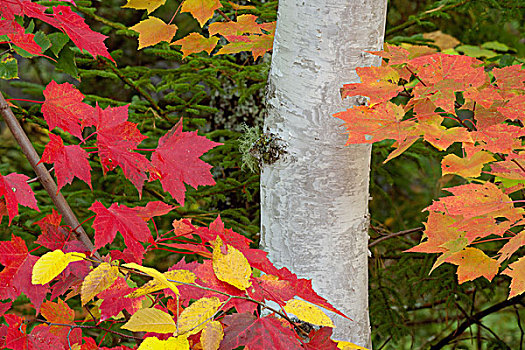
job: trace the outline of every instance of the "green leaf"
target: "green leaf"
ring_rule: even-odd
[[[503,52],[507,52],[511,51],[512,52],[516,52],[516,50],[512,48],[511,48],[504,44],[497,41],[490,41],[492,42],[487,42],[482,44],[481,46],[483,49],[487,49],[492,50]]]
[[[5,54],[1,57],[0,62],[0,79],[18,79],[18,69],[17,60],[10,54]]]
[[[466,55],[472,57],[476,58],[481,57],[485,57],[489,58],[493,57],[497,55],[494,51],[483,49],[477,46],[467,45],[463,45],[455,48],[456,51],[461,52]]]
[[[71,49],[71,42],[69,42],[60,52],[58,56],[57,65],[56,63],[56,68],[70,75],[76,79],[80,80],[76,64],[74,52]]]
[[[69,37],[63,33],[59,32],[55,33],[53,33],[48,35],[48,37],[51,43],[51,47],[50,49],[53,54],[58,57],[60,52],[64,47],[69,40]]]

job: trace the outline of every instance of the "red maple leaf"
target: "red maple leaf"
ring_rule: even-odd
[[[60,339],[64,347],[68,347],[68,340],[70,345],[82,343],[82,332],[80,328],[71,329],[68,327],[62,325],[74,325],[75,313],[63,300],[59,299],[57,303],[49,301],[43,302],[40,312],[43,317],[49,322],[61,324],[60,326],[50,326],[48,331]]]
[[[5,315],[6,322],[9,324],[5,338],[5,347],[16,350],[50,350],[65,349],[58,337],[50,332],[50,328],[46,325],[39,325],[34,328],[30,334],[26,334],[26,324],[24,323],[24,319],[19,316],[11,314]]]
[[[39,210],[34,194],[31,188],[26,181],[30,178],[24,175],[12,173],[3,177],[0,173],[0,199],[3,195],[7,211],[10,225],[12,220],[18,213],[18,204],[40,211]]]
[[[278,349],[297,350],[302,349],[301,344],[298,340],[294,332],[289,328],[284,327],[282,323],[277,319],[271,316],[259,318],[249,313],[243,313],[224,316],[223,323],[226,326],[224,330],[224,337],[220,345],[219,350],[227,350],[234,349],[240,346],[247,346],[251,350],[261,350]]]
[[[344,111],[332,115],[345,121],[349,135],[347,144],[360,143],[373,143],[387,139],[394,139],[399,141],[403,141],[410,136],[416,136],[415,130],[416,124],[414,120],[402,120],[405,114],[403,108],[390,102],[376,104],[372,107],[366,106],[355,106]]]
[[[35,35],[30,33],[25,33],[24,29],[20,28],[16,33],[7,34],[12,43],[26,51],[34,55],[42,55],[42,48],[36,43],[34,39]]]
[[[6,321],[10,324],[5,338],[5,344],[7,348],[17,350],[60,350],[65,349],[58,337],[50,332],[50,328],[46,325],[42,324],[35,327],[31,332],[31,334],[26,334],[26,326],[23,322],[23,320],[20,316],[12,315],[6,315]]]
[[[144,296],[135,298],[126,298],[125,296],[131,293],[134,290],[128,286],[124,278],[120,277],[113,283],[111,287],[98,294],[98,297],[103,300],[99,307],[101,312],[100,321],[104,321],[113,316],[118,315],[121,311],[125,309],[131,314],[133,314],[142,307],[142,301],[145,297]]]
[[[98,249],[113,241],[117,232],[120,232],[124,238],[125,244],[133,255],[141,261],[143,257],[144,249],[139,242],[145,242],[151,240],[151,233],[145,221],[140,217],[135,209],[113,203],[108,209],[97,200],[89,209],[93,211],[97,214],[94,221],[93,226],[95,230],[95,249]]]
[[[513,97],[501,107],[497,107],[497,110],[504,115],[507,119],[516,120],[520,120],[523,122],[525,118],[523,112],[525,109],[525,95],[518,95]]]
[[[431,54],[415,58],[409,61],[408,64],[416,73],[421,82],[428,87],[439,82],[445,81],[449,79],[461,84],[461,89],[465,90],[470,87],[477,87],[482,85],[488,80],[483,67],[483,62],[471,57],[462,55],[446,55],[441,53]]]
[[[158,174],[150,178],[150,181],[160,178],[161,183],[164,191],[168,192],[182,205],[184,205],[185,191],[185,183],[190,185],[195,188],[200,185],[214,185],[215,183],[210,172],[211,166],[198,158],[212,148],[220,144],[209,140],[205,137],[197,135],[197,132],[182,132],[182,118],[169,132],[159,139],[158,146],[152,155],[151,160],[152,166],[157,170]]]
[[[467,219],[480,216],[501,217],[505,217],[513,222],[521,219],[524,212],[522,208],[515,208],[511,199],[508,195],[504,194],[497,186],[489,182],[482,184],[477,184],[473,183],[450,188],[446,188],[446,191],[452,193],[453,196],[442,197],[439,201],[436,201],[424,210],[437,211],[451,215],[460,215]]]
[[[65,34],[69,36],[76,46],[82,50],[86,50],[95,57],[99,55],[107,58],[114,62],[113,58],[110,55],[103,41],[108,37],[97,32],[92,31],[90,28],[79,15],[72,11],[70,7],[66,6],[58,6],[54,8],[54,17],[59,24],[59,28],[64,31]]]
[[[372,54],[376,55],[388,60],[388,65],[396,65],[404,63],[414,58],[431,54],[435,54],[436,50],[427,46],[411,46],[410,48],[406,49],[402,47],[389,44],[385,42],[384,46],[384,50],[380,51],[366,51]]]
[[[57,23],[54,19],[52,15],[45,14],[47,7],[33,2],[30,0],[2,0],[0,3],[0,12],[5,19],[10,20],[14,20],[16,16],[28,15],[26,16],[37,18],[51,25],[56,26]]]
[[[83,103],[84,95],[71,84],[68,83],[58,84],[54,81],[51,81],[44,91],[45,100],[42,106],[42,112],[50,130],[58,127],[82,140],[82,135],[81,120],[93,113],[93,107]]]
[[[197,268],[193,271],[198,278],[198,284],[209,288],[218,291],[229,294],[229,295],[242,296],[244,292],[228,283],[222,281],[217,278],[213,269],[212,260],[204,260],[203,264],[199,264]],[[212,291],[205,291],[205,296],[209,297],[214,296],[218,297],[220,300],[224,300],[228,299],[226,295],[217,293]],[[225,307],[224,310],[228,310],[228,307]]]
[[[343,85],[341,92],[342,98],[358,95],[370,97],[370,102],[375,103],[387,101],[396,96],[399,92],[403,90],[403,86],[398,86],[399,79],[399,75],[396,70],[390,67],[358,67],[357,72],[362,81],[361,83],[347,84]]]
[[[160,201],[153,201],[155,202],[150,202],[144,207],[136,207],[134,208],[137,212],[139,216],[143,218],[144,222],[150,220],[152,217],[165,215],[175,208],[175,206],[172,206]]]
[[[2,316],[10,309],[12,305],[12,301],[7,301],[9,302],[0,302],[0,316]]]
[[[284,280],[279,280],[276,276],[270,275],[263,275],[263,276],[254,278],[253,285],[258,287],[262,293],[262,297],[266,300],[271,300],[276,302],[281,305],[284,305],[286,301],[292,299],[295,295],[291,282]]]
[[[314,350],[337,350],[339,349],[336,342],[331,339],[333,329],[329,327],[323,327],[318,330],[314,330],[310,332],[309,336],[310,340],[308,343],[304,344],[305,349]]]
[[[499,68],[495,68],[492,72],[496,79],[496,83],[498,87],[504,90],[512,90],[514,89],[519,90],[523,90],[523,85],[525,82],[525,71],[522,67],[521,64]]]
[[[522,149],[523,147],[520,138],[525,137],[525,132],[524,128],[518,126],[505,124],[498,124],[494,125],[491,125],[485,128],[470,132],[473,142],[479,143],[475,145],[473,143],[465,145],[464,146],[468,154],[474,154],[476,149],[481,149],[496,153],[512,154],[515,149]]]
[[[282,280],[289,281],[292,286],[295,295],[305,300],[322,307],[339,315],[348,319],[350,318],[345,315],[340,311],[333,306],[324,298],[318,295],[313,289],[311,280],[299,278],[295,274],[290,272],[285,266],[277,271],[277,277]]]
[[[65,228],[60,226],[62,216],[57,212],[53,208],[51,213],[46,216],[40,220],[34,223],[34,225],[38,225],[43,233],[38,236],[37,241],[35,242],[51,250],[62,249],[68,238],[70,234]]]
[[[41,162],[54,164],[55,174],[57,178],[57,192],[66,184],[71,184],[75,176],[86,183],[92,190],[91,181],[91,168],[88,160],[89,156],[87,152],[77,145],[72,145],[64,146],[62,139],[58,135],[50,134],[50,141],[46,146],[41,159]]]
[[[464,233],[457,228],[452,226],[456,220],[452,217],[439,212],[430,211],[429,216],[425,224],[425,234],[426,240],[419,244],[405,251],[406,252],[437,253],[443,253],[449,250],[442,245],[448,242],[456,240],[462,237]]]
[[[145,156],[136,152],[138,144],[146,138],[137,128],[135,123],[128,122],[128,105],[117,107],[109,107],[104,110],[97,105],[93,114],[83,121],[83,126],[93,125],[96,127],[98,152],[104,171],[112,170],[118,166],[122,168],[124,174],[135,186],[141,195],[144,182],[147,179],[146,172],[150,167],[149,162]]]
[[[32,270],[35,263],[38,259],[37,257],[29,254],[25,242],[19,237],[13,235],[11,241],[2,241],[0,245],[0,264],[5,267],[0,273],[0,299],[16,299],[22,292],[32,301],[37,313],[48,290],[47,285],[32,285],[31,280]]]

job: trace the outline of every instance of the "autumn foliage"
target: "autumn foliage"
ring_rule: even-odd
[[[351,343],[330,340],[333,323],[318,306],[345,317],[312,289],[311,282],[297,277],[286,268],[277,269],[267,258],[265,252],[250,247],[251,240],[225,227],[220,217],[207,227],[195,226],[187,219],[173,221],[171,231],[159,233],[154,222],[176,208],[161,201],[153,201],[144,206],[131,207],[115,202],[107,206],[97,200],[89,206],[94,216],[84,219],[83,225],[91,225],[94,235],[92,248],[82,242],[80,228],[62,223],[62,215],[54,210],[33,224],[39,228],[38,247],[30,251],[22,238],[14,236],[0,245],[0,298],[8,301],[0,305],[0,313],[7,321],[0,327],[0,343],[3,349],[102,349],[87,333],[88,329],[113,333],[126,344],[112,349],[232,349],[242,346],[252,349],[321,349],[356,348]],[[41,112],[47,125],[49,138],[39,162],[53,165],[57,192],[48,194],[55,198],[62,188],[77,178],[92,189],[92,169],[89,160],[98,159],[105,174],[120,170],[141,197],[145,182],[160,181],[163,190],[182,206],[185,202],[186,185],[195,187],[214,184],[210,165],[199,158],[209,150],[221,145],[193,132],[184,131],[182,119],[159,139],[154,149],[140,148],[141,143],[146,139],[136,123],[129,121],[128,105],[102,108],[84,102],[84,96],[73,84],[50,82],[45,89]],[[80,49],[113,62],[104,44],[105,36],[91,30],[70,6],[47,7],[25,0],[4,3],[0,26],[10,43],[32,55],[43,55],[43,48],[14,19],[23,15],[41,20],[66,34]],[[270,49],[274,24],[257,23],[254,15],[240,15],[235,22],[215,23],[210,29],[210,35],[222,35],[230,41],[217,54],[249,50],[257,57]],[[22,206],[39,211],[38,203],[25,175],[13,173],[0,176],[0,219],[5,215],[10,225]],[[139,33],[139,48],[171,40],[177,27],[152,16],[131,28]],[[188,263],[183,259],[164,272],[142,265],[146,252],[164,249],[200,257]],[[221,5],[218,1],[200,1],[186,0],[179,10],[191,13],[202,26]],[[219,38],[203,38],[194,33],[172,44],[180,45],[184,55],[204,51],[211,52]],[[12,303],[23,294],[28,298],[37,314],[36,327],[12,311]],[[125,7],[153,11],[165,1],[131,1]],[[107,248],[118,237],[123,237],[124,245],[120,250]],[[89,310],[87,320],[79,319],[75,311],[83,308]],[[119,330],[105,328],[101,323],[108,321],[120,324]],[[63,134],[77,138],[77,143],[64,142]],[[303,322],[315,328],[300,328]]]
[[[88,206],[93,215],[83,219],[82,226],[91,227],[94,235],[91,249],[80,238],[83,230],[63,223],[63,215],[54,210],[32,224],[39,229],[38,247],[30,251],[23,239],[15,235],[0,244],[0,300],[0,315],[6,320],[0,327],[1,348],[20,349],[103,349],[91,335],[112,333],[124,344],[111,349],[234,349],[241,346],[251,349],[360,349],[351,343],[331,340],[333,323],[320,308],[347,318],[313,290],[310,280],[300,279],[286,268],[276,269],[263,251],[251,248],[251,240],[225,226],[219,215],[209,226],[199,226],[186,219],[172,221],[172,230],[160,233],[155,223],[176,208],[159,200],[133,207],[115,202],[107,205],[97,200]],[[523,212],[512,195],[523,188],[525,168],[522,143],[525,72],[518,66],[492,68],[471,57],[438,54],[424,47],[401,48],[386,45],[385,51],[372,53],[385,58],[383,66],[357,69],[363,83],[344,85],[341,96],[369,96],[369,103],[334,115],[348,123],[349,143],[370,143],[394,138],[394,150],[386,161],[400,155],[420,138],[442,151],[462,146],[443,157],[442,172],[463,177],[466,183],[446,189],[452,196],[442,197],[426,209],[429,213],[423,241],[409,252],[440,253],[434,268],[445,262],[457,265],[459,283],[482,277],[491,280],[498,272],[511,277],[510,298],[525,292],[525,258],[515,254],[525,243]],[[52,165],[58,191],[77,178],[93,189],[90,160],[98,160],[105,175],[120,170],[141,197],[146,183],[159,181],[164,192],[183,207],[188,186],[214,186],[210,165],[200,158],[210,150],[221,145],[193,131],[184,131],[182,118],[157,140],[155,149],[140,148],[146,139],[138,124],[130,121],[128,105],[105,107],[85,102],[85,97],[73,84],[50,82],[44,90],[41,111],[50,135],[39,162]],[[271,50],[276,22],[265,23],[249,12],[254,8],[227,2],[230,9],[243,12],[232,19],[221,12],[223,4],[217,0],[184,0],[173,16],[189,12],[202,27],[217,13],[223,20],[209,24],[206,36],[195,32],[172,42],[178,27],[150,14],[167,1],[128,0],[123,7],[147,12],[147,17],[127,30],[138,34],[138,50],[166,41],[181,51],[183,57],[202,52],[219,55],[248,51],[256,58]],[[49,6],[27,0],[2,1],[0,35],[23,57],[44,56],[52,60],[65,57],[63,37],[98,60],[114,67],[115,62],[104,44],[105,36],[89,28],[71,0]],[[27,175],[13,173],[0,176],[0,218],[10,226],[22,207],[40,211]],[[168,250],[196,257],[191,261],[182,259],[163,272],[143,265],[145,254],[157,250]],[[21,18],[36,19],[52,27],[59,35],[48,41],[23,28]],[[14,312],[13,304],[23,293],[29,300],[38,317],[31,322]],[[479,246],[488,241],[504,242],[497,256],[489,258]],[[121,238],[125,245],[116,250],[111,243]],[[78,142],[64,142],[63,135],[73,136]],[[79,310],[87,310],[87,318],[79,318]]]
[[[437,53],[427,47],[414,46],[407,49],[386,45],[384,51],[371,53],[382,57],[384,61],[381,67],[357,68],[362,84],[346,84],[341,91],[343,97],[359,95],[371,98],[368,105],[356,106],[334,115],[347,123],[348,143],[372,143],[387,139],[395,140],[392,151],[385,162],[399,156],[418,140],[422,139],[441,151],[447,151],[441,162],[443,176],[456,175],[464,179],[464,184],[443,189],[452,195],[442,197],[424,210],[429,213],[422,242],[407,252],[440,253],[432,269],[446,262],[457,265],[458,282],[462,283],[482,276],[491,281],[498,272],[511,278],[509,299],[525,292],[525,257],[514,254],[525,244],[524,213],[520,200],[513,200],[513,195],[524,188],[525,172],[525,155],[523,146],[525,97],[524,90],[525,72],[520,65],[494,68],[472,57]],[[503,242],[496,256],[486,256],[482,243],[498,241]]]

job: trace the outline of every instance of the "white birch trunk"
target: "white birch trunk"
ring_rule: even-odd
[[[312,279],[315,290],[354,321],[331,315],[337,327],[333,338],[352,342],[370,348],[370,329],[368,315],[368,195],[370,145],[344,146],[346,138],[342,121],[330,116],[349,107],[349,101],[342,101],[339,90],[344,83],[360,82],[354,68],[381,63],[379,58],[362,51],[382,49],[386,11],[386,0],[280,0],[267,97],[268,113],[264,128],[281,138],[287,146],[288,155],[271,165],[264,165],[261,178],[261,199],[262,213],[261,244],[277,267],[286,266],[301,277]]]

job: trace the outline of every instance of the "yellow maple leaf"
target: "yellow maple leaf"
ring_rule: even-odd
[[[331,327],[335,327],[330,319],[322,310],[315,306],[309,303],[302,300],[293,299],[288,301],[284,308],[287,313],[293,314],[300,320],[314,325]]]
[[[64,253],[60,250],[54,250],[56,251],[49,252],[43,255],[35,264],[32,271],[32,284],[45,284],[49,282],[63,271],[67,267],[69,263],[82,260],[85,256],[85,254],[74,252]]]
[[[140,10],[145,9],[147,10],[148,14],[150,13],[159,7],[165,4],[166,0],[126,0],[128,1],[126,5],[122,6],[122,8],[131,8]]]
[[[176,295],[179,295],[179,292],[174,283],[168,281],[165,275],[155,269],[142,266],[135,263],[128,263],[121,266],[135,269],[139,271],[143,272],[157,280],[162,289],[166,288],[170,288]]]
[[[442,175],[451,174],[456,174],[466,178],[469,177],[476,177],[480,176],[483,166],[487,163],[492,162],[496,160],[490,153],[484,151],[480,151],[466,157],[462,159],[454,154],[449,154],[445,156],[442,160],[441,164],[442,168]]]
[[[251,51],[255,59],[256,59],[272,49],[273,45],[274,34],[272,32],[271,34],[257,35],[235,36],[228,36],[227,39],[231,41],[231,42],[222,47],[217,53],[217,55],[221,54],[225,54],[238,53],[244,51]]]
[[[255,10],[256,8],[255,6],[249,5],[239,5],[234,3],[230,1],[228,1],[228,2],[232,8],[232,9],[237,10]]]
[[[215,10],[222,7],[222,6],[219,0],[185,0],[181,7],[181,12],[187,12],[191,13],[194,18],[198,21],[201,27],[212,17]]]
[[[175,337],[171,337],[165,340],[161,340],[155,337],[149,337],[144,340],[141,344],[137,350],[190,350],[188,339],[184,336],[180,336],[176,338]]]
[[[112,285],[117,278],[119,272],[117,267],[110,264],[106,262],[103,262],[97,267],[88,274],[84,280],[81,287],[81,301],[82,305],[84,305],[99,293],[108,288]]]
[[[263,26],[255,21],[259,18],[254,15],[241,15],[237,17],[237,21],[217,22],[211,23],[208,28],[210,37],[212,35],[219,34],[225,36],[248,34],[263,34],[262,30]]]
[[[207,38],[197,33],[191,33],[185,37],[172,43],[171,45],[182,45],[181,50],[183,54],[183,58],[190,54],[205,51],[210,54],[215,47],[219,39],[220,38],[214,37]]]
[[[152,308],[145,309],[141,309],[131,316],[128,322],[123,325],[122,328],[134,332],[144,332],[167,333],[174,333],[177,328],[172,316],[160,310]]]
[[[215,314],[222,304],[222,302],[216,297],[208,298],[204,297],[196,301],[188,307],[179,315],[178,322],[178,334],[180,335],[184,334],[187,336],[194,334],[196,334],[202,330]]]
[[[203,350],[217,350],[219,347],[224,335],[223,329],[221,324],[217,321],[213,321],[206,324],[206,325],[202,331],[200,339]]]
[[[158,18],[151,16],[145,20],[140,22],[134,26],[129,28],[139,33],[139,44],[138,49],[141,49],[145,47],[154,45],[162,41],[170,42],[174,36],[177,30],[177,26],[172,24],[167,24],[162,20]]]
[[[226,246],[228,250],[226,254],[222,254],[222,247],[223,243],[219,236],[217,238],[214,246],[213,255],[213,267],[216,277],[220,280],[228,283],[242,290],[246,290],[251,284],[250,278],[252,273],[250,264],[241,252],[235,248],[229,245]]]
[[[155,292],[164,289],[168,287],[163,284],[163,282],[158,279],[153,279],[131,293],[125,296],[129,298],[134,298]],[[166,272],[162,274],[167,280],[174,280],[186,283],[191,283],[195,282],[196,278],[195,274],[189,271],[185,270],[172,270]],[[175,286],[180,285],[179,283],[172,282],[168,281]]]
[[[522,257],[516,261],[508,266],[502,273],[512,278],[512,283],[511,281],[510,288],[509,299],[513,297],[521,294],[525,292],[525,257]]]
[[[482,251],[476,248],[471,247],[467,247],[462,250],[451,255],[443,261],[457,265],[458,265],[457,273],[458,279],[458,283],[461,284],[467,281],[470,281],[482,276],[491,281],[492,279],[498,272],[500,264],[496,260],[489,257]]]

